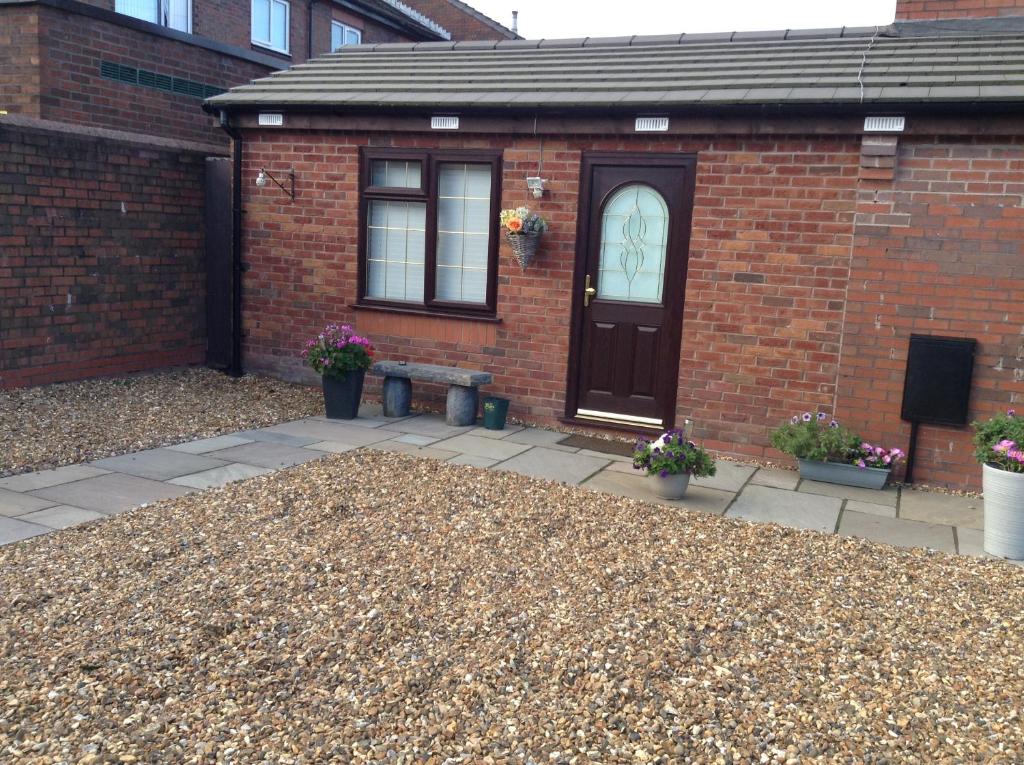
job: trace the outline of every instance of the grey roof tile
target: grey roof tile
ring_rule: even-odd
[[[624,107],[796,103],[893,104],[919,102],[1024,101],[1024,28],[1006,33],[955,32],[954,26],[931,22],[928,29],[942,31],[927,37],[904,33],[904,26],[714,34],[444,43],[407,43],[352,46],[210,98],[212,106],[279,105],[412,107],[483,108],[506,105],[510,108],[590,108],[615,105]]]

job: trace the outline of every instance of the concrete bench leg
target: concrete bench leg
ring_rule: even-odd
[[[404,417],[409,415],[412,395],[412,389],[411,380],[399,377],[385,377],[383,384],[382,395],[383,416],[388,417]]]
[[[451,385],[447,391],[446,424],[453,426],[465,426],[475,424],[478,405],[478,388],[474,386]]]

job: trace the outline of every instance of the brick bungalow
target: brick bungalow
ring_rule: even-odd
[[[778,459],[768,433],[794,413],[823,408],[876,442],[907,447],[910,426],[899,417],[910,334],[976,338],[979,343],[969,413],[979,417],[1024,403],[1024,206],[1024,117],[1024,0],[990,11],[978,0],[899,0],[896,23],[883,27],[599,39],[363,45],[332,54],[209,100],[207,107],[241,134],[244,359],[247,367],[297,379],[304,374],[298,355],[303,341],[328,321],[350,321],[375,340],[384,357],[475,367],[495,374],[491,392],[511,397],[513,415],[532,422],[637,429],[693,419],[705,444],[728,455]],[[927,483],[976,488],[980,472],[971,458],[967,428],[923,428],[917,452],[916,478]],[[521,270],[497,232],[497,210],[526,203],[550,221],[535,264]],[[280,178],[295,171],[295,200],[275,186],[252,183],[263,168]],[[531,198],[526,177],[545,178],[543,198]],[[260,126],[266,114],[281,115],[279,127]]]

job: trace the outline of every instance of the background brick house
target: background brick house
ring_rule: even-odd
[[[207,353],[205,236],[208,157],[228,158],[230,139],[201,108],[204,98],[346,44],[460,39],[431,18],[396,0],[14,0],[0,0],[0,211],[0,386],[7,387],[206,360]],[[465,17],[472,34],[482,35],[480,15],[455,3],[451,19]],[[495,39],[515,36],[493,21],[487,28]],[[227,195],[223,183],[212,192]]]
[[[384,357],[478,367],[495,373],[494,393],[511,396],[514,415],[536,422],[667,424],[689,416],[707,445],[731,455],[780,458],[769,446],[769,430],[795,413],[822,408],[877,442],[906,447],[910,428],[899,415],[910,333],[976,338],[979,343],[971,401],[972,418],[1020,404],[1024,392],[1022,206],[1024,76],[1018,75],[1024,17],[940,20],[958,4],[900,2],[898,17],[933,15],[880,28],[626,38],[613,41],[530,41],[361,47],[321,62],[315,100],[300,87],[310,70],[284,73],[210,101],[245,137],[241,176],[250,182],[260,169],[296,173],[297,197],[243,183],[245,365],[295,379],[306,374],[297,357],[303,341],[328,321],[349,320],[378,343]],[[617,190],[645,185],[660,191],[670,219],[659,315],[620,296],[601,301],[605,223],[614,213]],[[979,478],[964,428],[928,427],[918,445],[917,479],[930,483],[976,487]],[[495,209],[529,202],[552,223],[536,264],[522,271],[494,233],[495,215],[486,216],[487,192]],[[451,293],[449,240],[461,235],[461,293]],[[545,197],[529,199],[526,176],[546,178]],[[432,116],[459,116],[458,129],[432,130]],[[281,127],[260,128],[257,114],[283,114]],[[465,209],[454,225],[442,220],[453,198]],[[868,117],[903,117],[903,127],[883,119],[881,132],[869,130]],[[592,306],[583,292],[589,284],[599,290]],[[479,285],[484,270],[494,293]],[[375,68],[389,78],[366,77]]]

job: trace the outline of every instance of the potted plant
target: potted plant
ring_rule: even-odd
[[[365,371],[372,365],[374,350],[369,339],[356,334],[350,325],[330,324],[315,338],[308,341],[301,355],[306,363],[321,376],[327,418],[337,419],[353,419],[357,416],[361,397]]]
[[[502,210],[499,217],[501,226],[517,260],[524,270],[531,263],[535,256],[541,234],[547,229],[548,225],[544,218],[533,212],[526,206],[521,206],[517,208]]]
[[[973,423],[975,431],[973,442],[976,448],[975,456],[982,465],[984,502],[984,550],[990,554],[1015,560],[1024,559],[1024,418],[1017,418],[1011,409],[1005,415],[998,415],[987,420]]]
[[[682,498],[686,493],[691,476],[706,477],[715,475],[716,471],[714,461],[708,452],[693,442],[686,439],[683,430],[673,429],[667,431],[654,441],[643,438],[638,438],[633,455],[633,469],[644,470],[652,481],[655,494],[659,497],[672,500]]]
[[[771,438],[773,445],[779,450],[795,457],[798,461],[801,477],[806,479],[866,488],[881,489],[888,479],[893,467],[906,459],[902,449],[876,446],[862,440],[858,434],[842,426],[823,412],[804,412],[774,431]]]

